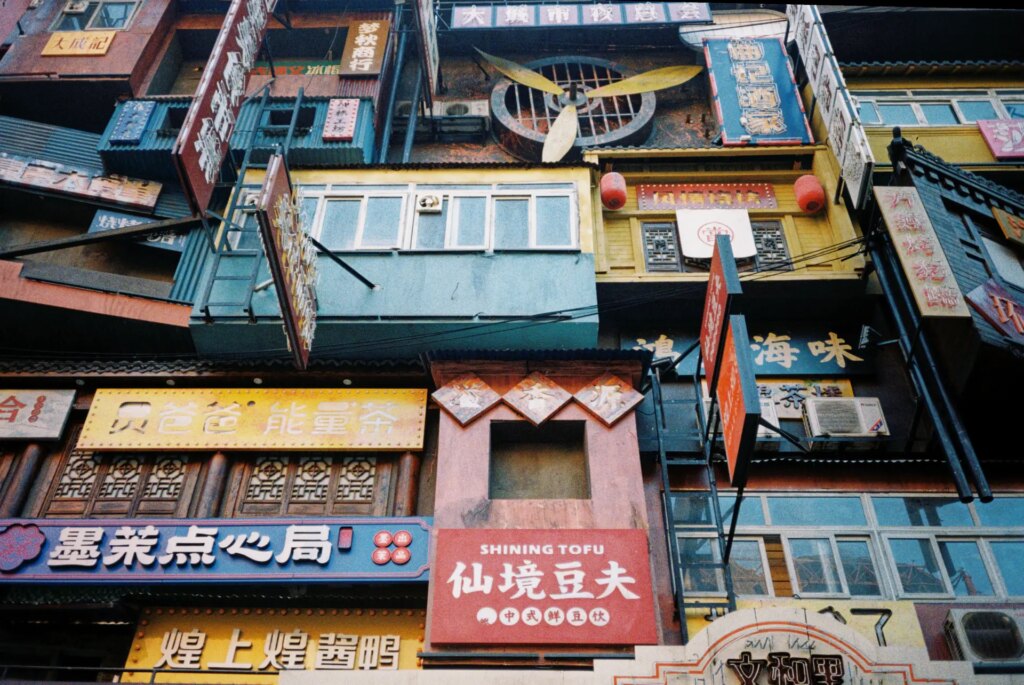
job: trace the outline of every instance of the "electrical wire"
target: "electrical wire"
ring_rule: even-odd
[[[524,317],[509,317],[494,321],[472,324],[449,330],[381,338],[368,341],[330,345],[316,348],[317,355],[351,352],[382,347],[405,347],[415,344],[428,344],[433,341],[446,342],[475,337],[489,333],[505,333],[558,323],[562,323],[641,306],[698,296],[707,288],[704,281],[693,282],[660,284],[639,295],[616,299],[610,302],[543,312]],[[806,268],[821,265],[821,260],[829,262],[863,243],[864,237],[857,237],[804,253],[798,258],[765,264],[760,271],[741,273],[741,281],[745,283],[763,281]],[[61,351],[45,352],[20,348],[0,347],[0,354],[31,353],[34,358],[68,358],[70,354],[82,359],[131,359],[148,360],[171,359],[201,359],[198,354],[176,353],[152,353],[130,354],[114,352],[73,352]],[[261,355],[282,355],[288,352],[285,346],[247,351],[243,353],[218,355],[217,360],[239,361]]]

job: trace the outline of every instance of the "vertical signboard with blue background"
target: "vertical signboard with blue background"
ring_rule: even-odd
[[[781,38],[732,38],[726,39],[705,39],[704,48],[716,113],[721,130],[722,144],[727,146],[808,144],[814,141],[797,88],[795,76]]]

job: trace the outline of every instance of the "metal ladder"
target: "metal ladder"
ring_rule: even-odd
[[[203,294],[201,310],[207,323],[213,321],[213,307],[242,308],[251,323],[255,323],[256,319],[252,303],[264,254],[262,245],[252,248],[234,248],[228,238],[229,233],[245,234],[252,231],[235,222],[236,213],[251,211],[239,206],[243,193],[244,181],[250,169],[267,169],[268,164],[252,162],[253,150],[265,150],[273,152],[280,148],[286,160],[295,132],[303,99],[303,89],[299,89],[293,104],[289,123],[278,125],[263,122],[265,114],[269,112],[270,88],[269,83],[263,90],[246,144],[241,163],[236,166],[229,148],[228,155],[236,176],[227,211],[223,217],[218,217],[222,228],[210,274]],[[245,282],[242,298],[234,301],[230,299],[210,301],[216,285],[231,282]],[[243,269],[241,273],[222,272],[222,262],[227,259],[237,259],[251,256],[248,271]],[[285,132],[283,143],[257,145],[258,136],[264,140],[268,140],[267,132]]]
[[[706,445],[703,457],[671,457],[665,450],[662,435],[664,417],[660,375],[660,370],[655,367],[652,371],[652,389],[656,415],[655,420],[659,459],[661,467],[664,522],[671,558],[673,592],[680,623],[680,630],[683,643],[687,643],[689,639],[685,611],[692,609],[707,609],[710,618],[736,610],[736,601],[730,565],[722,562],[725,557],[726,538],[718,496],[718,489],[711,454],[710,440]],[[703,467],[707,486],[706,490],[688,491],[697,494],[705,494],[710,501],[710,513],[712,520],[705,525],[687,526],[686,531],[713,532],[718,554],[717,561],[687,563],[682,557],[673,519],[674,505],[669,476],[670,467]],[[688,599],[684,586],[683,575],[688,569],[700,573],[709,571],[720,575],[726,596],[713,598]],[[704,426],[707,419],[704,415],[698,382],[697,387],[702,439],[705,433]],[[707,593],[693,592],[698,595]]]

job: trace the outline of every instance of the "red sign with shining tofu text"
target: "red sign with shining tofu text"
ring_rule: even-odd
[[[657,636],[648,551],[648,536],[646,530],[576,530],[438,529],[432,576],[437,580],[433,586],[430,613],[430,642],[436,644],[561,644],[570,643],[604,645],[627,644],[657,644]]]

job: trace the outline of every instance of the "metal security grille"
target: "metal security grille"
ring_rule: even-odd
[[[640,95],[597,98],[578,107],[579,137],[601,137],[624,127],[637,118],[642,104]],[[508,92],[505,99],[506,108],[524,127],[546,134],[563,108],[559,96],[542,92],[516,83]],[[623,79],[622,74],[607,66],[587,62],[571,61],[559,61],[535,69],[570,93],[572,89],[590,90]]]

